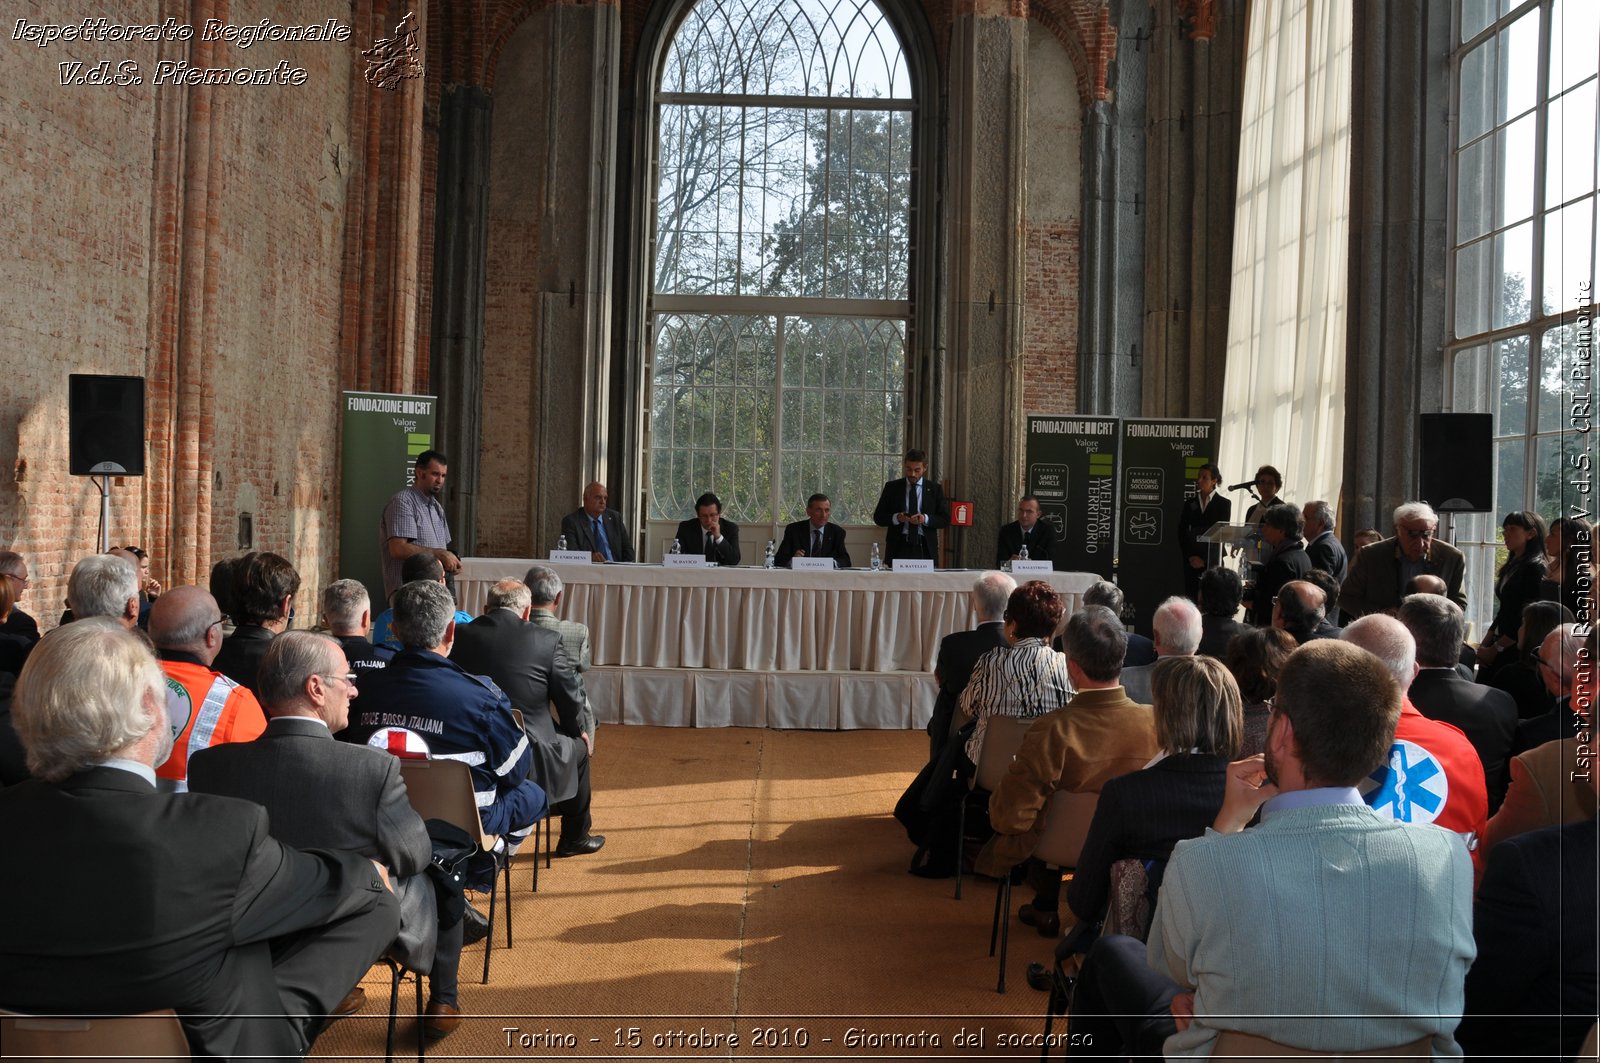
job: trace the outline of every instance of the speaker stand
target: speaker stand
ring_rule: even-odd
[[[98,551],[103,554],[110,550],[110,489],[112,476],[126,473],[125,468],[116,462],[101,462],[91,467],[90,474],[91,479],[101,491],[101,508]]]

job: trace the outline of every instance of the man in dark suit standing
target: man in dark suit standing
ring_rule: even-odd
[[[429,1002],[423,1022],[426,1034],[438,1040],[458,1026],[457,977],[462,939],[461,921],[440,932],[434,886],[423,873],[433,858],[426,827],[408,801],[397,758],[381,750],[334,741],[332,735],[347,726],[350,701],[358,695],[349,661],[334,639],[310,632],[290,631],[274,639],[262,664],[260,690],[270,719],[265,733],[253,741],[221,744],[194,754],[189,767],[190,790],[253,801],[267,809],[272,836],[287,846],[351,850],[385,865],[400,904],[401,922],[396,953],[412,969],[431,973]]]
[[[457,630],[451,658],[467,672],[491,678],[523,715],[523,726],[532,747],[534,776],[546,792],[553,812],[562,816],[560,839],[554,855],[564,857],[597,852],[604,844],[604,836],[591,834],[590,741],[583,727],[584,693],[557,631],[530,623],[533,596],[527,584],[510,579],[497,582],[486,595],[485,614]],[[556,708],[557,718],[552,720],[551,705]]]
[[[845,530],[831,521],[831,501],[826,494],[816,493],[808,498],[806,511],[809,519],[788,524],[776,554],[775,563],[781,567],[789,567],[794,557],[832,557],[836,568],[847,569],[851,567],[851,560],[845,545]]]
[[[562,519],[561,534],[566,538],[569,549],[591,550],[595,562],[632,562],[636,559],[633,541],[618,511],[607,508],[608,492],[604,484],[594,481],[585,488],[582,507]]]
[[[1003,572],[991,571],[982,574],[970,590],[970,602],[978,622],[973,630],[951,633],[941,640],[937,656],[934,677],[939,689],[928,728],[930,739],[930,760],[937,760],[951,733],[951,726],[961,695],[967,686],[978,659],[990,650],[1005,645],[1003,617],[1010,595],[1017,588],[1014,579]]]
[[[1307,543],[1306,549],[1313,566],[1329,573],[1335,581],[1342,585],[1348,573],[1348,560],[1344,547],[1334,534],[1335,520],[1331,505],[1326,500],[1313,500],[1303,508],[1304,532]]]
[[[722,504],[715,494],[708,492],[701,495],[696,502],[696,517],[679,522],[676,535],[682,553],[704,555],[709,561],[723,567],[740,565],[739,527],[736,523],[722,518]]]
[[[889,481],[884,486],[874,512],[874,524],[888,529],[885,539],[884,560],[891,563],[895,558],[938,560],[938,531],[950,524],[949,505],[937,483],[925,478],[927,463],[924,451],[914,449],[907,451],[903,461],[903,478]]]
[[[1196,475],[1194,495],[1185,498],[1179,524],[1179,542],[1182,555],[1186,594],[1193,601],[1198,601],[1202,574],[1211,563],[1211,544],[1201,541],[1197,538],[1214,524],[1231,520],[1231,501],[1219,494],[1218,489],[1222,477],[1219,467],[1212,462],[1200,467]]]
[[[1399,618],[1416,639],[1416,659],[1420,669],[1408,692],[1409,699],[1424,716],[1454,725],[1466,734],[1483,764],[1490,816],[1499,807],[1509,781],[1508,764],[1518,719],[1515,701],[1503,691],[1466,680],[1456,670],[1466,620],[1460,606],[1437,594],[1412,594],[1401,602]]]
[[[1274,506],[1263,515],[1260,522],[1263,543],[1270,549],[1257,577],[1251,595],[1251,620],[1256,626],[1265,627],[1272,625],[1274,598],[1286,583],[1306,577],[1312,567],[1304,547],[1303,534],[1303,519],[1297,506],[1285,503]]]
[[[997,540],[996,567],[1002,567],[1008,562],[1019,558],[1023,545],[1027,547],[1029,560],[1051,560],[1055,537],[1054,530],[1050,523],[1040,521],[1040,506],[1036,496],[1026,495],[1020,499],[1018,506],[1018,519],[1001,527]]]
[[[162,673],[146,647],[111,620],[90,618],[51,634],[35,648],[18,686],[14,715],[37,779],[0,792],[0,830],[18,853],[50,853],[48,882],[31,873],[0,876],[0,906],[28,918],[11,918],[0,940],[0,1002],[22,1011],[126,1014],[171,1007],[177,1011],[196,1057],[297,1059],[304,1055],[338,1003],[397,935],[400,913],[381,864],[351,852],[293,850],[270,836],[264,809],[232,798],[157,792],[153,766],[166,758],[171,741]],[[61,844],[63,838],[90,839],[92,844]]]

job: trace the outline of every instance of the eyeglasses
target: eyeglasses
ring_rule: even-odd
[[[30,581],[28,576],[21,576],[11,572],[7,572],[2,575],[15,581],[20,585],[26,587]]]
[[[349,685],[354,686],[357,679],[357,675],[353,673],[337,674],[326,674],[318,673],[320,677],[330,681],[338,680],[342,680]]]
[[[211,629],[219,627],[225,624],[227,618],[220,616],[207,626],[208,633]]]
[[[1437,528],[1429,527],[1428,528],[1418,529],[1407,528],[1403,529],[1406,536],[1414,541],[1429,540],[1435,537]]]

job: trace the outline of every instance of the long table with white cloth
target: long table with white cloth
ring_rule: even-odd
[[[577,565],[508,558],[465,558],[455,581],[459,608],[480,615],[488,589],[499,579],[522,578],[531,565],[544,564],[558,572],[566,586],[560,616],[586,624],[591,632],[592,666],[583,678],[600,722],[690,726],[764,726],[808,729],[921,728],[930,717],[936,691],[931,679],[941,638],[974,625],[968,596],[978,571],[947,570],[930,573],[873,573],[868,570],[800,571],[746,567],[691,569],[639,564]],[[1040,576],[1062,594],[1068,613],[1077,608],[1082,592],[1099,577],[1086,573],[1053,572]]]

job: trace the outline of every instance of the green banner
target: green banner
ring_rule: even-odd
[[[1026,456],[1028,493],[1038,496],[1042,517],[1054,526],[1059,543],[1052,557],[1057,570],[1093,572],[1108,578],[1112,575],[1117,477],[1117,418],[1031,414],[1027,416]]]
[[[340,555],[337,576],[360,580],[369,590],[374,616],[386,608],[378,528],[387,499],[414,481],[416,456],[431,448],[435,439],[436,397],[347,391],[343,393],[341,485]]]
[[[1140,419],[1123,421],[1121,437],[1122,486],[1119,518],[1119,584],[1134,610],[1134,625],[1139,632],[1149,634],[1153,610],[1166,597],[1184,594],[1183,565],[1178,529],[1185,497],[1193,492],[1193,482],[1200,466],[1216,459],[1217,422],[1213,420]]]

